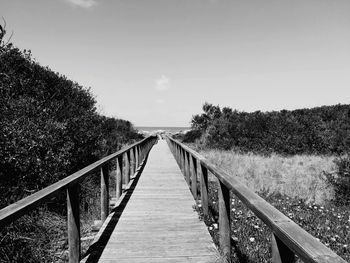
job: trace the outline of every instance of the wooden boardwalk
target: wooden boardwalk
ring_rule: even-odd
[[[193,208],[195,202],[187,184],[165,140],[160,140],[151,151],[147,163],[133,192],[127,204],[99,258],[99,262],[179,262],[217,262],[218,253],[204,223],[199,220],[197,212]]]

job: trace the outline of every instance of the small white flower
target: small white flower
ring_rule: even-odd
[[[254,242],[256,240],[254,239],[256,238],[252,237],[248,239],[251,241],[249,242]]]

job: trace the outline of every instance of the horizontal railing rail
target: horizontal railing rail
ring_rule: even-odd
[[[82,180],[91,175],[98,169],[100,169],[101,181],[101,224],[107,218],[109,211],[109,172],[107,167],[110,162],[115,161],[116,199],[118,200],[122,194],[122,177],[127,185],[130,180],[130,175],[133,175],[138,168],[145,160],[151,148],[157,140],[157,136],[150,136],[140,141],[126,147],[117,152],[107,156],[65,178],[33,194],[14,203],[0,210],[0,227],[3,227],[42,204],[63,191],[67,191],[67,208],[68,232],[69,254],[69,262],[79,262],[80,258],[80,228],[79,195],[79,184]]]
[[[228,174],[218,167],[208,162],[203,156],[171,137],[167,136],[167,141],[182,171],[195,199],[200,200],[204,215],[209,215],[208,190],[208,171],[218,179],[219,217],[219,238],[220,248],[225,258],[229,260],[231,256],[231,246],[230,191],[238,198],[259,218],[271,229],[272,233],[271,245],[272,251],[272,262],[275,263],[295,262],[295,255],[299,256],[304,262],[323,263],[347,263],[343,259],[277,209],[236,179],[236,177]],[[196,189],[199,181],[200,189]],[[199,191],[200,197],[198,195]]]

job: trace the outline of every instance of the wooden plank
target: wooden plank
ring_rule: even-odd
[[[75,185],[67,189],[67,223],[68,229],[69,259],[69,263],[75,263],[79,262],[80,258],[80,250],[81,252],[80,243],[80,224],[79,201],[79,186]]]
[[[222,252],[224,258],[228,261],[230,260],[231,254],[231,237],[230,214],[230,193],[228,188],[220,182],[219,183],[218,191],[219,207],[219,234],[220,248]]]
[[[214,262],[219,255],[204,223],[200,221],[197,213],[193,208],[195,201],[178,165],[167,146],[165,141],[160,141],[154,147],[142,174],[127,205],[122,213],[99,258],[99,262]]]
[[[107,167],[101,167],[101,172],[100,170],[101,178],[100,180],[101,184],[101,201],[100,199],[101,205],[101,222],[104,222],[107,217],[109,213],[109,178],[108,171]]]

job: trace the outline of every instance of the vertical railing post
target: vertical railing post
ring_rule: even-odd
[[[134,154],[134,150],[132,147],[132,150],[131,148],[129,152],[130,156],[130,176],[132,176],[133,178],[135,171],[135,163]]]
[[[188,154],[185,150],[185,178],[188,185],[189,187],[190,185],[190,169],[189,165],[190,167],[189,160],[189,152]]]
[[[203,210],[203,214],[206,216],[210,215],[209,214],[208,197],[208,172],[207,168],[203,166],[200,162],[200,160],[197,160],[197,165],[198,175],[200,179],[200,187],[201,201],[201,205]]]
[[[67,210],[68,230],[68,234],[69,254],[69,263],[76,263],[80,261],[80,223],[79,200],[79,185],[77,184],[72,186],[67,189]]]
[[[181,154],[181,163],[183,175],[185,176],[185,151],[186,150],[182,149]]]
[[[183,171],[182,162],[182,149],[180,146],[179,149],[177,159],[180,170]]]
[[[123,155],[121,155],[117,157],[116,166],[116,199],[118,200],[122,194],[122,180],[123,162]]]
[[[101,167],[101,221],[102,225],[103,223],[107,217],[109,212],[109,180],[108,169],[106,166],[102,166],[104,167]]]
[[[128,150],[125,154],[125,160],[124,158],[125,163],[124,168],[124,174],[125,184],[128,185],[130,180],[130,153]]]
[[[140,163],[139,162],[139,146],[136,146],[135,149],[135,163],[136,171],[138,168]]]
[[[272,234],[271,240],[272,252],[272,263],[292,263],[296,262],[295,258],[295,254],[277,237],[273,232]]]
[[[141,148],[140,151],[140,158],[142,162],[144,159],[144,154],[145,144],[141,144],[143,145],[139,148]]]
[[[194,199],[197,201],[197,165],[196,158],[194,156],[190,155],[191,174],[191,188]]]
[[[230,194],[229,190],[220,180],[218,186],[219,209],[219,235],[220,247],[225,260],[230,260],[231,252],[231,245],[230,222]]]

